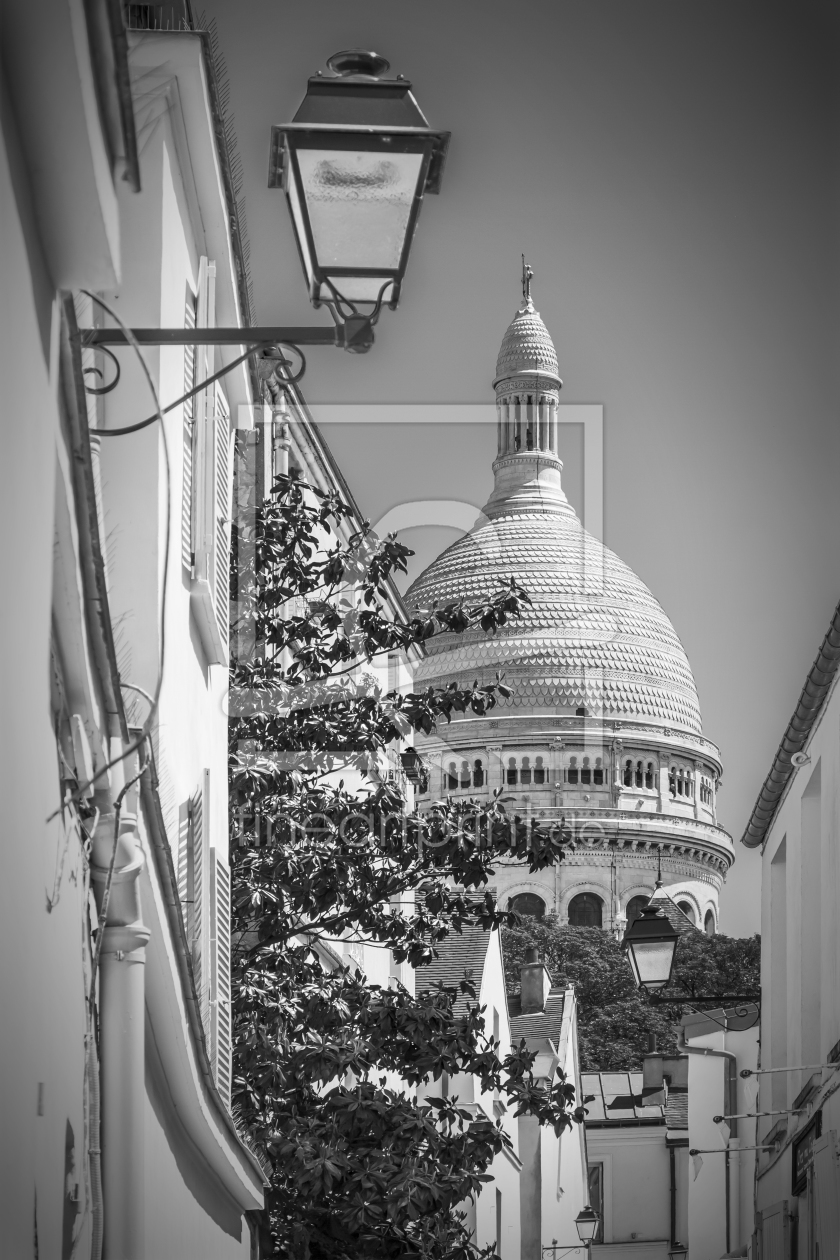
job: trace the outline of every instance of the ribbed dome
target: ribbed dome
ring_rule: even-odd
[[[519,373],[530,371],[547,372],[559,379],[559,369],[556,351],[551,337],[545,324],[529,299],[517,313],[508,328],[503,339],[496,364],[496,379]]]
[[[533,604],[493,636],[471,631],[464,636],[444,635],[432,639],[417,675],[418,686],[433,682],[490,683],[500,670],[515,692],[508,704],[524,710],[572,712],[584,706],[591,716],[636,718],[701,733],[698,697],[688,660],[667,615],[645,585],[620,558],[587,533],[571,510],[526,511],[514,499],[489,520],[485,518],[434,561],[408,591],[407,600],[411,608],[426,608],[462,597],[469,603],[485,598],[512,576],[528,592]]]

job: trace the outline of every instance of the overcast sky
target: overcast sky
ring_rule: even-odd
[[[738,840],[840,594],[838,389],[837,146],[834,39],[822,6],[727,0],[425,1],[206,0],[227,65],[235,127],[243,160],[257,323],[326,321],[309,308],[282,192],[267,190],[269,124],[291,120],[311,75],[338,49],[373,47],[409,78],[431,125],[453,131],[441,194],[424,205],[398,313],[385,313],[368,356],[311,351],[304,390],[311,403],[472,403],[490,401],[496,353],[518,301],[521,251],[535,268],[534,297],[557,346],[565,402],[604,404],[606,541],[646,582],[670,615],[695,672],[706,735],[720,745],[725,765],[719,817],[736,839],[736,861],[722,898],[722,929],[738,935],[758,930],[760,863]],[[327,435],[361,507],[374,521],[396,504],[421,499],[455,499],[481,506],[489,494],[495,437],[489,426],[330,426]],[[580,500],[580,434],[565,432],[566,482],[573,501]],[[414,531],[406,537],[425,564],[455,533]]]

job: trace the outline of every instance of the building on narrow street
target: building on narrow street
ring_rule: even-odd
[[[840,923],[836,914],[840,889],[840,694],[840,610],[838,606],[805,684],[741,840],[748,847],[762,849],[761,967],[762,977],[761,1069],[757,1111],[764,1113],[759,1123],[760,1150],[755,1193],[755,1260],[819,1260],[836,1255],[840,1246],[840,1170],[838,1166],[840,1063]]]

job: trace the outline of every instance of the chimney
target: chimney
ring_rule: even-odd
[[[521,969],[521,1011],[522,1015],[543,1011],[551,985],[551,977],[543,962],[539,959],[538,951],[534,946],[526,950],[524,963]]]

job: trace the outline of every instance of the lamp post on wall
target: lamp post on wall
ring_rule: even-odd
[[[585,1244],[589,1250],[594,1239],[600,1222],[600,1216],[587,1204],[581,1210],[575,1219],[576,1228],[581,1242]]]
[[[622,947],[628,959],[637,987],[650,993],[657,1004],[688,1006],[718,1023],[707,1011],[699,1012],[696,1003],[713,1003],[735,1006],[735,1017],[744,1018],[753,1015],[756,1024],[760,1016],[760,993],[728,995],[724,994],[697,995],[693,993],[661,996],[661,992],[671,981],[680,934],[670,920],[663,901],[654,901],[662,886],[660,849],[660,866],[654,892],[639,916],[627,927],[622,942]]]
[[[401,76],[386,78],[390,63],[373,51],[351,50],[335,54],[327,63],[331,75],[320,72],[309,80],[306,94],[293,122],[272,127],[268,187],[284,189],[310,298],[315,307],[326,306],[335,326],[246,327],[186,329],[137,328],[130,331],[138,345],[250,345],[244,357],[262,347],[288,347],[297,352],[302,368],[290,379],[299,380],[305,364],[299,345],[334,345],[357,354],[369,350],[383,305],[396,310],[421,207],[426,193],[439,193],[450,132],[432,130],[412,94],[410,82]],[[122,328],[83,329],[81,343],[89,348],[128,344]],[[98,392],[109,392],[117,380]]]

